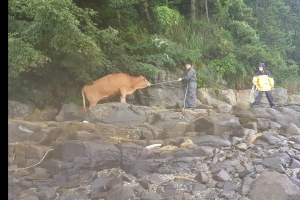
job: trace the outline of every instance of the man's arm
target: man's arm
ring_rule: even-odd
[[[190,80],[193,75],[194,75],[195,71],[194,67],[193,69],[192,67],[188,72],[186,76],[181,79],[181,80],[185,82]]]

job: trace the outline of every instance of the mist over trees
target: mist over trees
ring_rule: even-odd
[[[264,62],[274,78],[276,87],[285,87],[289,93],[300,93],[300,1],[296,0],[169,0],[19,0],[8,0],[8,77],[9,99],[32,103],[38,106],[42,106],[46,104],[60,104],[70,102],[81,102],[80,90],[84,84],[89,83],[109,73],[122,72],[134,75],[143,75],[148,79],[152,81],[156,74],[164,70],[183,69],[186,61],[192,61],[197,71],[198,79],[198,87],[203,87],[219,89],[229,88],[234,89],[249,89],[252,85],[251,80],[260,62]],[[225,80],[227,85],[221,84]]]

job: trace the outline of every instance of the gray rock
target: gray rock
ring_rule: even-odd
[[[200,183],[203,183],[204,184],[209,182],[209,178],[208,175],[204,174],[206,173],[200,172],[195,176],[195,178],[194,179]]]
[[[283,160],[280,158],[276,157],[274,158],[265,158],[262,163],[264,166],[271,167],[276,167],[280,165],[284,165],[285,164]]]
[[[255,181],[252,186],[252,189],[249,194],[250,199],[262,200],[269,199],[276,199],[293,200],[300,199],[300,188],[291,182],[285,174],[281,174],[276,172],[271,172],[265,171],[261,173],[261,174]]]
[[[293,148],[300,151],[300,144],[295,144],[297,143],[293,144]]]
[[[225,182],[230,180],[230,176],[225,170],[221,169],[219,170],[218,170],[214,172],[213,173],[213,179],[220,182]]]
[[[295,169],[300,168],[300,161],[296,160],[297,159],[292,159],[292,161],[290,167],[291,169]]]
[[[33,105],[29,105],[14,101],[9,100],[8,103],[8,117],[12,119],[19,118],[24,118],[30,115],[34,111],[35,107]]]
[[[67,104],[63,105],[59,113],[55,118],[55,121],[59,122],[68,121],[83,121],[85,119],[85,115],[82,107],[77,105],[73,103],[69,103],[71,104]]]
[[[194,121],[195,127],[195,131],[200,132],[205,132],[206,134],[215,135],[222,135],[225,131],[229,131],[232,132],[242,128],[241,125],[238,120],[234,115],[224,114],[212,114],[206,117],[200,118]]]
[[[108,124],[118,124],[119,126],[126,127],[136,127],[141,125],[142,123],[147,121],[147,115],[151,114],[151,109],[147,107],[143,106],[139,106],[126,104],[122,103],[108,103],[104,104],[99,104],[90,109],[86,117],[87,118],[85,119],[91,123],[96,123],[100,122]]]
[[[200,146],[204,145],[208,146],[219,147],[226,147],[231,146],[231,144],[230,140],[227,139],[220,136],[206,135],[202,136],[200,136],[198,137],[192,138],[193,143],[194,143]]]
[[[293,123],[287,123],[289,124],[285,124],[280,127],[279,132],[284,135],[287,136],[296,135],[300,135],[300,129]]]
[[[253,181],[255,180],[249,176],[246,176],[242,181],[242,183],[239,189],[239,193],[243,195],[247,195],[251,190],[251,186]]]
[[[9,168],[8,182],[9,186],[9,199],[25,198],[22,194],[40,199],[122,199],[126,200],[130,199],[139,200],[143,198],[171,200],[176,199],[246,199],[251,191],[255,189],[253,181],[258,179],[267,171],[283,175],[290,181],[287,185],[285,181],[280,180],[280,187],[275,185],[275,189],[279,187],[286,193],[286,199],[298,199],[298,194],[289,194],[290,186],[295,192],[294,187],[298,188],[300,173],[297,166],[300,159],[298,146],[300,139],[297,135],[286,135],[278,130],[278,124],[293,123],[298,127],[298,105],[278,107],[275,109],[263,108],[234,111],[235,115],[229,113],[215,114],[221,111],[220,107],[203,106],[199,109],[190,110],[186,113],[191,121],[187,122],[180,111],[169,110],[155,107],[132,106],[126,107],[118,103],[97,105],[110,110],[111,116],[107,117],[105,113],[101,114],[108,124],[98,121],[94,123],[82,123],[75,120],[58,122],[53,121],[41,122],[9,119],[9,127],[15,127],[18,135],[25,134],[29,136],[22,141],[10,143],[8,148]],[[194,120],[204,119],[212,125],[207,127],[201,127],[208,132],[195,131]],[[247,137],[265,129],[263,136],[251,142]],[[239,143],[244,143],[248,146],[242,151],[233,146]],[[266,179],[264,185],[272,189],[273,179]],[[158,143],[163,145],[160,147],[149,149],[144,147]],[[116,116],[125,111],[129,111],[125,118]],[[207,135],[210,128],[220,135]],[[34,165],[38,165],[25,170],[18,170],[18,168]],[[82,112],[82,107],[78,107],[78,112]],[[254,124],[258,124],[259,129],[255,128]],[[142,123],[134,122],[135,118]],[[254,126],[240,127],[249,124]],[[134,119],[129,116],[133,112]],[[236,122],[242,122],[239,127]],[[54,149],[46,154],[48,149]],[[127,123],[132,119],[134,123]]]
[[[293,177],[290,177],[290,181],[299,187],[300,187],[300,180]]]
[[[156,193],[151,193],[143,196],[141,196],[141,200],[162,200],[163,199],[161,195]]]

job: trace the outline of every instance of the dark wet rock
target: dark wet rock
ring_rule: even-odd
[[[207,135],[203,135],[205,136],[196,137],[192,139],[194,143],[201,146],[203,145],[217,147],[222,147],[231,146],[231,142],[227,139],[220,136]]]

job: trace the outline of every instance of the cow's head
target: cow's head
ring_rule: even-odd
[[[139,78],[139,82],[138,80],[136,87],[137,88],[141,89],[151,85],[151,83],[144,77],[140,75],[138,78]]]

